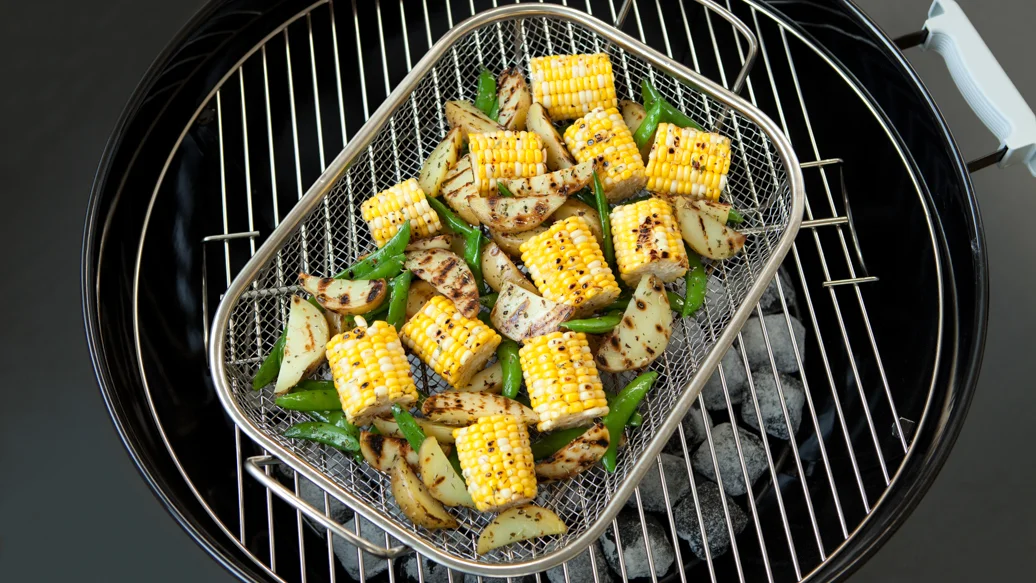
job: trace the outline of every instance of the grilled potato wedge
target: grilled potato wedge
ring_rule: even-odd
[[[521,254],[520,249],[520,245],[529,239],[547,230],[545,226],[540,226],[530,230],[517,233],[503,233],[490,229],[490,236],[497,245],[506,253],[510,256],[516,258],[520,258]]]
[[[416,525],[431,529],[450,529],[459,527],[457,520],[447,512],[441,503],[432,496],[416,474],[410,465],[401,460],[397,460],[390,470],[392,495],[404,514]]]
[[[449,444],[454,444],[453,431],[454,427],[447,426],[440,423],[436,423],[422,418],[414,418],[417,423],[428,437],[435,437],[440,444],[445,453],[448,455],[450,450]],[[399,438],[404,438],[404,437],[395,420],[391,418],[374,418],[373,425],[384,435]]]
[[[572,216],[581,216],[586,220],[591,231],[597,240],[599,245],[603,246],[603,233],[601,225],[600,216],[597,211],[581,201],[574,198],[570,198],[560,207],[556,210],[552,216],[552,221],[559,221]]]
[[[418,183],[424,193],[430,197],[437,197],[450,168],[456,164],[463,142],[465,134],[460,127],[454,127],[447,134],[443,141],[438,144],[423,164],[418,177]]]
[[[567,533],[568,527],[553,511],[533,505],[507,509],[492,520],[485,528],[477,541],[477,554],[485,554],[494,549],[519,541]]]
[[[545,174],[526,178],[505,179],[500,181],[517,197],[524,197],[546,195],[555,195],[568,196],[575,193],[590,184],[595,166],[594,161],[588,161],[570,167]]]
[[[437,295],[442,295],[429,283],[419,279],[412,283],[407,297],[406,318],[408,320],[414,316],[424,305],[428,300]]]
[[[532,97],[524,77],[520,71],[511,68],[503,71],[497,81],[498,92],[497,93],[499,106],[498,123],[508,130],[522,131],[526,129],[526,120],[529,109],[532,104]]]
[[[365,431],[361,431],[359,440],[361,453],[366,461],[374,468],[383,472],[389,472],[399,459],[416,467],[419,462],[418,455],[406,440],[400,437],[378,434]]]
[[[647,115],[645,108],[639,103],[629,100],[620,100],[619,104],[622,117],[624,122],[627,126],[631,133],[635,133]]]
[[[458,475],[435,437],[429,436],[423,442],[419,451],[419,464],[421,480],[431,496],[446,506],[463,506],[474,509],[475,505],[467,490],[463,479]]]
[[[526,120],[527,130],[534,132],[540,137],[546,147],[546,163],[548,168],[553,171],[568,168],[577,164],[575,159],[567,149],[560,135],[554,127],[552,122],[544,107],[538,103],[534,103],[530,106]]]
[[[597,423],[580,436],[549,457],[537,463],[535,467],[537,478],[545,480],[562,480],[571,478],[588,469],[601,459],[607,450],[609,443],[609,430],[601,423]]]
[[[463,387],[449,390],[463,392],[476,392],[498,394],[502,391],[503,385],[502,363],[496,362],[473,376],[469,384]]]
[[[475,186],[470,154],[460,158],[457,163],[449,171],[442,185],[441,194],[446,203],[462,218],[469,223],[475,226],[480,224],[478,217],[473,214],[469,207],[469,200],[480,197],[479,191]]]
[[[406,252],[412,251],[434,249],[441,249],[450,250],[454,237],[452,233],[447,233],[413,241],[405,249]]]
[[[485,281],[493,290],[499,292],[506,283],[511,282],[533,293],[538,295],[536,288],[515,265],[503,250],[495,243],[490,243],[483,248],[481,265]]]
[[[462,130],[464,141],[469,133],[482,133],[499,131],[504,129],[501,125],[494,121],[471,103],[466,101],[447,101],[444,106],[445,117],[451,128],[458,128]]]
[[[473,274],[462,258],[450,251],[439,249],[412,251],[406,254],[405,267],[411,271],[419,278],[431,284],[434,288],[452,301],[460,313],[469,318],[476,318],[479,311],[478,291]]]
[[[656,276],[650,275],[641,279],[619,324],[605,339],[595,356],[595,360],[599,368],[609,372],[620,372],[643,368],[660,356],[667,346],[672,330],[672,314],[664,286]]]
[[[496,329],[503,335],[516,341],[521,342],[530,338],[557,331],[561,324],[571,318],[575,309],[569,305],[557,303],[532,293],[527,290],[509,282],[504,285],[490,314],[490,319]]]
[[[431,420],[449,425],[462,426],[473,424],[480,418],[493,415],[504,414],[514,415],[527,425],[538,424],[538,415],[531,409],[514,400],[496,394],[451,391],[429,396],[422,405],[422,413]]]
[[[320,309],[298,296],[292,296],[282,360],[274,390],[277,395],[287,392],[301,380],[320,366],[325,359],[325,347],[329,339],[329,330],[328,323]]]
[[[385,279],[367,280],[348,280],[319,277],[302,273],[298,276],[300,286],[314,297],[321,306],[328,310],[344,315],[353,315],[366,313],[377,307],[385,300],[387,293],[387,285]]]
[[[470,210],[478,219],[490,229],[504,233],[513,233],[527,231],[539,226],[559,207],[567,200],[567,195],[548,195],[517,197],[494,196],[485,198],[477,197],[468,200]]]
[[[746,236],[726,226],[727,215],[721,220],[716,217],[721,214],[729,215],[729,206],[724,214],[721,206],[715,206],[704,201],[694,200],[684,197],[672,197],[682,237],[691,249],[700,255],[711,259],[722,260],[733,256],[743,248],[746,241]]]

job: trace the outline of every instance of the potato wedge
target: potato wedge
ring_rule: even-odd
[[[416,525],[431,529],[450,529],[459,527],[457,520],[447,512],[441,503],[432,496],[413,470],[411,466],[401,460],[397,460],[390,470],[391,486],[391,492],[396,502],[405,515]]]
[[[287,332],[283,352],[283,357],[274,390],[275,394],[282,394],[287,392],[301,380],[320,366],[325,359],[325,347],[329,339],[329,330],[328,323],[320,309],[298,296],[292,296],[287,325]]]
[[[301,287],[315,298],[320,305],[327,309],[343,315],[354,315],[366,313],[379,306],[386,298],[388,285],[384,279],[368,280],[351,280],[324,278],[301,273],[298,276]]]
[[[505,283],[510,282],[538,295],[538,291],[535,287],[515,265],[505,252],[495,243],[490,243],[483,248],[481,265],[485,281],[493,290],[499,292]]]
[[[470,425],[483,417],[501,414],[512,414],[528,425],[538,424],[538,415],[531,409],[514,400],[495,394],[450,391],[429,396],[422,405],[422,413],[431,420],[449,425],[460,426]]]
[[[421,480],[431,496],[446,506],[463,506],[475,509],[475,504],[467,490],[464,480],[458,475],[435,437],[429,436],[423,442],[419,451],[419,464]]]
[[[478,291],[473,274],[463,259],[450,251],[439,249],[412,251],[406,254],[405,267],[411,271],[419,278],[431,284],[434,288],[452,301],[460,313],[469,318],[476,318],[479,311]]]
[[[629,100],[620,100],[619,105],[622,117],[624,122],[629,129],[631,133],[635,133],[647,115],[645,108],[639,103]]]
[[[450,168],[456,164],[464,139],[464,131],[458,127],[454,127],[447,134],[443,140],[436,147],[425,161],[419,173],[418,182],[423,192],[430,197],[437,197]]]
[[[329,333],[329,339],[349,329],[346,323],[345,316],[329,310],[325,310],[324,315],[328,325]]]
[[[468,200],[469,208],[478,219],[490,229],[504,233],[513,233],[527,231],[539,226],[559,207],[567,200],[567,195],[548,195],[517,197],[494,196],[485,198],[477,197]]]
[[[575,159],[567,149],[560,135],[554,127],[552,122],[544,107],[538,103],[533,103],[529,109],[526,120],[527,130],[536,133],[544,143],[546,150],[546,163],[548,168],[553,171],[567,168],[576,165]]]
[[[406,246],[405,251],[411,251],[433,249],[441,249],[450,250],[454,237],[452,233],[447,233],[413,241]]]
[[[359,440],[361,453],[366,461],[374,468],[383,472],[388,472],[396,463],[400,459],[416,467],[419,462],[419,457],[407,441],[401,437],[397,437],[361,431]]]
[[[499,111],[497,120],[500,125],[509,130],[521,131],[526,129],[526,120],[529,109],[532,104],[532,97],[524,77],[520,71],[512,68],[503,71],[497,79]]]
[[[566,533],[568,529],[566,524],[551,510],[532,505],[508,509],[497,516],[481,533],[477,543],[477,554],[485,554],[492,550],[514,542],[532,539],[550,535],[557,535]]]
[[[481,223],[471,211],[469,207],[469,200],[480,197],[480,193],[475,186],[470,154],[460,158],[455,166],[449,171],[441,188],[441,195],[446,202],[459,216],[472,225],[477,226]]]
[[[490,314],[490,319],[497,330],[503,335],[516,341],[521,342],[533,337],[551,333],[557,331],[560,325],[572,317],[575,311],[574,307],[564,304],[557,303],[534,294],[513,283],[509,282],[504,285]]]
[[[672,197],[682,237],[691,249],[703,257],[719,260],[730,258],[742,249],[746,241],[746,236],[726,226],[726,218],[722,222],[715,217],[720,210],[716,207],[705,205],[703,201],[693,200],[683,197]]]
[[[437,423],[421,418],[414,418],[417,423],[428,437],[435,437],[440,444],[445,453],[449,455],[449,444],[455,443],[452,432],[456,428],[439,423]],[[400,438],[404,437],[395,420],[391,418],[375,418],[372,423],[382,434]]]
[[[445,117],[451,128],[458,128],[462,130],[465,141],[468,133],[481,133],[499,131],[504,129],[501,125],[491,119],[471,103],[466,101],[447,101],[444,106]]]
[[[537,477],[546,480],[562,480],[571,478],[591,467],[604,456],[609,444],[609,430],[601,423],[597,423],[580,436],[549,457],[537,463],[535,467]]]
[[[461,388],[452,388],[447,391],[471,392],[475,392],[499,394],[502,390],[503,386],[503,377],[502,366],[500,362],[496,362],[473,376],[469,384]]]
[[[516,197],[524,197],[544,195],[557,195],[568,196],[575,193],[590,184],[595,166],[594,161],[588,161],[570,167],[545,174],[526,178],[519,178],[500,180]]]
[[[600,216],[595,209],[577,199],[571,198],[555,211],[551,218],[554,221],[562,220],[571,216],[580,216],[585,218],[591,231],[597,240],[599,245],[603,246],[603,233],[601,225]]]
[[[421,280],[417,280],[412,282],[407,298],[406,315],[407,320],[413,317],[424,305],[428,300],[437,295],[442,295],[428,282]]]
[[[595,356],[595,360],[599,368],[609,372],[619,372],[643,368],[660,356],[667,346],[672,330],[672,314],[664,286],[656,276],[649,275],[641,279],[619,324],[605,339]]]
[[[490,229],[490,236],[493,240],[505,253],[514,258],[521,258],[520,245],[529,239],[547,230],[546,226],[540,226],[530,230],[517,233],[503,233]]]

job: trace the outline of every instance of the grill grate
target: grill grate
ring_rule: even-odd
[[[732,507],[739,504],[748,511],[749,528],[733,539],[730,554],[715,558],[707,555],[703,565],[712,580],[744,580],[757,570],[771,580],[803,579],[853,533],[895,476],[897,461],[909,451],[910,437],[902,429],[867,314],[861,284],[874,279],[859,275],[844,228],[851,225],[835,203],[839,185],[829,182],[828,164],[819,164],[822,188],[810,192],[803,227],[810,229],[793,248],[788,264],[805,308],[800,312],[820,359],[809,365],[818,375],[801,375],[807,401],[797,447],[787,447],[785,442],[764,439],[768,477],[749,485],[749,495],[735,500],[720,492],[728,525]],[[377,75],[372,66],[372,34],[355,2],[350,6],[319,1],[282,27],[220,85],[209,105],[216,110],[220,142],[220,188],[223,199],[223,233],[206,239],[221,246],[227,286],[241,257],[254,253],[259,237],[255,227],[269,212],[274,226],[286,212],[285,176],[300,198],[306,185],[326,166],[327,154],[337,152],[360,125],[383,96],[376,95]],[[336,579],[344,575],[336,563],[330,532],[326,536],[327,577],[312,563],[323,551],[305,548],[313,539],[306,536],[301,513],[296,513],[295,525],[276,519],[278,503],[265,491],[265,515],[246,505],[246,487],[240,471],[242,460],[257,448],[235,428],[239,504],[237,516],[220,515],[214,517],[254,560],[279,580]],[[745,56],[738,36],[692,2],[672,3],[635,1],[626,29],[635,23],[637,36],[676,59],[688,61],[696,71],[713,67],[722,85],[728,85],[727,72],[739,67],[728,52],[721,55],[722,35],[731,35],[742,63]],[[760,40],[763,68],[747,80],[747,99],[766,108],[792,137],[797,137],[785,115],[803,117],[815,157],[821,162],[821,151],[812,135],[808,110],[800,89],[792,52],[806,44],[760,6],[737,4]],[[324,214],[317,213],[297,236],[301,262],[319,272],[331,272],[346,259],[372,247],[354,213],[341,213],[348,205],[334,205],[334,197],[348,197],[343,188],[327,198]],[[436,128],[431,133],[441,133],[444,122],[439,116],[420,115],[429,108],[413,103],[413,120],[405,120],[381,143],[372,148],[373,155],[348,175],[383,188],[416,171],[422,158],[435,144],[415,143],[413,159],[392,156],[402,141],[420,139],[413,125]],[[286,281],[282,261],[250,295],[251,317],[237,318],[230,350],[241,355],[236,364],[251,372],[258,365],[257,348],[265,355],[274,339],[260,329],[255,316],[265,309],[273,313],[278,324],[285,315],[281,299],[294,288],[279,286]],[[397,78],[386,52],[385,22],[391,17],[401,19],[407,70],[413,65],[412,56],[424,51],[417,41],[422,31],[429,46],[439,34],[427,1],[421,8],[376,4],[378,46],[385,95]],[[832,399],[840,438],[815,439],[820,458],[804,461],[800,452],[807,437],[825,435],[813,400]],[[658,76],[655,83],[681,107],[714,124],[720,115],[719,107],[680,92],[677,86]],[[730,189],[746,196],[736,204],[755,211],[748,217],[763,241],[777,213],[749,198],[753,185],[745,178]],[[830,296],[830,308],[837,318],[839,335],[825,339],[822,335],[815,304],[826,300],[809,294],[809,283],[821,279]],[[510,63],[500,33],[482,36],[471,50],[494,69]],[[865,396],[857,359],[878,367],[887,402],[872,402]],[[450,97],[473,98],[463,83],[450,82],[453,63],[439,75],[435,105]],[[688,448],[683,426],[677,432],[683,445],[677,455],[684,460],[694,502],[698,504],[697,486],[704,480],[690,468],[694,448]],[[857,451],[861,440],[851,438],[849,426],[854,414],[864,415],[873,451]],[[702,319],[705,324],[722,322],[729,316],[730,304],[710,298]],[[833,377],[830,353],[848,354],[853,378],[847,383]],[[776,279],[781,314],[789,330],[798,306],[788,300],[786,284]],[[683,582],[698,560],[677,544],[675,550],[676,572]],[[701,335],[677,331],[673,342],[690,344],[702,351],[713,327],[706,324]],[[254,393],[247,391],[265,422],[273,418],[286,425],[289,420]],[[298,532],[298,549],[276,547],[274,531],[287,528]],[[356,92],[357,81],[363,105],[363,118],[346,110],[343,92]],[[831,505],[838,522],[833,528],[818,521],[814,500]],[[737,269],[750,274],[760,265],[750,260],[725,266],[724,278],[738,280]],[[888,408],[895,425],[894,433],[876,425],[871,409]],[[381,488],[380,477],[366,471],[348,473],[356,482],[372,489]],[[843,385],[854,386],[865,406],[845,411]],[[801,479],[799,488],[773,488],[790,465]],[[745,148],[747,126],[734,120],[728,128],[737,147]],[[739,422],[721,364],[718,374],[723,381],[727,416]],[[537,37],[534,30],[526,42],[540,43],[539,51],[571,50],[572,46],[551,47],[546,34]],[[858,491],[839,490],[835,475],[851,471]],[[780,93],[774,78],[787,73],[795,82],[795,94]],[[860,312],[844,312],[845,292],[835,292],[839,285],[848,285]],[[616,5],[603,7],[595,2],[584,7],[599,17],[615,16]],[[447,26],[469,16],[447,2]],[[799,256],[814,247],[821,267],[819,273]],[[863,317],[865,335],[851,335],[856,329],[844,323],[847,317]],[[739,366],[747,367],[746,349],[740,336],[734,346]],[[634,495],[643,533],[647,536],[644,506],[639,491]],[[268,531],[269,549],[259,549],[253,542],[256,531]],[[310,233],[324,232],[328,224],[341,226],[332,238],[310,237]],[[659,424],[663,407],[650,409],[645,416],[648,424]],[[594,581],[601,581],[608,568],[591,559]],[[692,36],[693,22],[706,21],[708,37]],[[866,475],[872,459],[877,463],[881,477],[876,482]],[[802,370],[806,347],[794,345],[794,358]],[[671,510],[666,515],[671,540],[676,540],[676,526]],[[629,97],[630,79],[617,74],[619,88]],[[756,386],[749,380],[750,401],[759,415]],[[288,562],[293,568],[278,568],[278,556],[298,555]],[[289,446],[304,454],[316,454],[315,449],[292,442]],[[708,430],[706,444],[715,462],[714,434]],[[566,29],[556,35],[563,41],[577,38]],[[304,487],[298,475],[291,479],[297,494]],[[654,572],[655,554],[649,544],[646,554]],[[777,513],[761,508],[760,504],[776,502]],[[245,193],[245,206],[227,199]],[[821,234],[822,229],[836,234],[835,244]],[[666,507],[672,507],[668,489],[662,489]],[[565,487],[556,496],[571,496],[576,493]],[[323,494],[324,510],[329,512],[331,499]],[[731,174],[768,176],[769,171]],[[650,31],[660,28],[662,45]],[[423,370],[418,377],[432,379],[434,374]],[[206,284],[216,292],[219,285],[215,279]],[[832,273],[848,272],[848,277],[835,279]],[[393,581],[396,575],[390,565],[387,576]],[[620,570],[626,579],[626,567],[620,559]],[[693,411],[704,418],[708,429],[709,415]],[[472,13],[477,9],[473,1],[466,8]],[[306,166],[316,158],[320,168]],[[214,245],[208,245],[208,253],[218,253]],[[658,472],[666,472],[659,458]],[[616,523],[612,537],[620,537]],[[783,423],[790,425],[786,408]],[[385,546],[394,544],[386,534]],[[349,56],[354,48],[360,59]],[[462,574],[449,573],[450,581]],[[342,462],[327,458],[328,465]],[[366,579],[361,565],[360,580]],[[686,50],[673,47],[685,43]],[[633,448],[644,448],[634,440]],[[669,363],[657,365],[664,371]]]

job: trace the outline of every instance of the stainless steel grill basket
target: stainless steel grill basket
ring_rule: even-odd
[[[235,279],[215,314],[209,346],[211,369],[219,397],[231,418],[271,455],[248,459],[245,468],[274,492],[340,536],[377,555],[393,557],[413,549],[443,565],[486,576],[519,576],[547,569],[577,555],[606,529],[675,429],[773,277],[799,229],[804,204],[801,170],[790,145],[776,125],[746,101],[585,13],[551,5],[518,5],[486,11],[454,27],[425,55],[338,156]],[[731,137],[733,154],[725,199],[746,215],[743,232],[749,236],[743,254],[715,265],[712,275],[719,282],[696,317],[674,322],[673,336],[665,354],[650,366],[661,376],[641,406],[644,424],[630,434],[612,475],[597,467],[569,481],[542,485],[536,503],[556,511],[569,527],[568,534],[513,544],[483,556],[476,554],[476,539],[492,516],[465,510],[456,514],[462,527],[449,531],[429,531],[412,526],[392,500],[387,477],[334,449],[282,437],[282,433],[305,415],[277,408],[270,390],[253,391],[250,382],[284,326],[297,272],[333,274],[376,247],[359,212],[359,203],[375,193],[418,174],[421,163],[447,131],[442,104],[451,99],[473,99],[479,70],[514,66],[528,73],[529,59],[540,55],[606,52],[612,60],[619,97],[636,99],[641,78],[648,76],[663,95],[693,117]],[[261,468],[279,461],[287,464],[404,543],[406,547],[380,549],[329,520],[323,513],[298,499]],[[448,385],[411,355],[415,380],[426,393],[438,393]],[[606,389],[617,390],[635,374],[605,375]],[[325,366],[316,375],[330,376]]]

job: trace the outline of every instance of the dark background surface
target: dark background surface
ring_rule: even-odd
[[[0,18],[0,190],[6,204],[0,216],[4,279],[2,301],[8,333],[2,355],[5,394],[0,413],[0,573],[9,580],[201,581],[228,580],[230,576],[191,541],[158,504],[137,473],[114,433],[96,385],[85,346],[78,291],[81,236],[90,184],[104,144],[126,100],[152,60],[203,1],[132,2],[125,0],[3,3]],[[1031,581],[1036,567],[1036,509],[1030,494],[1036,473],[1030,446],[1036,436],[1032,417],[1036,404],[1031,348],[1036,316],[1032,296],[1036,250],[1029,225],[1036,210],[1036,180],[1021,168],[984,170],[974,177],[985,222],[991,274],[989,337],[979,390],[956,448],[927,497],[890,543],[854,577],[854,581],[966,581],[1013,578]],[[1031,27],[1036,18],[1036,2],[959,0],[1030,103],[1036,103],[1036,78],[1031,61]],[[940,58],[914,49],[909,56],[941,106],[966,157],[974,158],[993,150],[995,143],[953,88]],[[860,5],[893,36],[914,30],[923,22],[928,0],[860,0]]]

